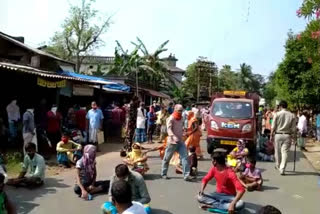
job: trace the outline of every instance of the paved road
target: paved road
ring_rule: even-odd
[[[277,172],[273,169],[273,163],[258,162],[257,166],[263,170],[264,183],[265,187],[263,192],[246,193],[244,199],[246,203],[246,208],[245,213],[255,213],[262,206],[269,204],[276,206],[285,214],[319,214],[320,206],[319,199],[320,195],[318,183],[318,175],[299,151],[298,154],[297,173],[289,172],[288,176],[279,176]],[[23,189],[16,189],[8,188],[9,195],[17,205],[19,213],[54,214],[75,213],[79,214],[92,213],[100,213],[100,206],[107,199],[106,195],[97,196],[91,201],[84,201],[74,195],[72,190],[74,183],[74,172],[70,171],[55,177],[48,178],[45,186],[41,189],[32,191]],[[146,177],[146,180],[152,199],[151,205],[155,214],[189,214],[206,213],[199,209],[195,197],[199,189],[200,183],[200,177],[197,182],[191,183],[184,182],[181,175],[175,175],[172,167],[170,170],[171,180],[161,180],[159,176],[160,166],[161,163],[157,153],[151,153],[149,161],[151,169]],[[115,166],[121,162],[118,152],[109,152],[98,157],[97,163],[98,169],[98,178],[108,178],[112,173]],[[199,169],[201,178],[210,167],[211,162],[208,158],[207,160],[201,161]],[[108,144],[106,150],[115,151],[121,146],[116,144]],[[213,181],[207,188],[208,191],[214,191],[215,187]],[[288,165],[288,169],[292,169],[292,161]]]

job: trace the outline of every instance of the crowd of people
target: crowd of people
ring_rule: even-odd
[[[64,132],[60,139],[56,139],[51,142],[56,144],[57,162],[66,167],[75,166],[76,182],[74,191],[77,196],[86,200],[92,200],[95,193],[102,193],[109,194],[110,200],[102,205],[102,213],[142,214],[151,213],[150,203],[151,199],[143,176],[149,169],[147,162],[148,158],[147,154],[152,151],[159,151],[159,155],[162,160],[161,173],[162,179],[169,180],[168,169],[170,164],[175,165],[177,173],[181,173],[187,182],[194,181],[197,175],[198,160],[203,158],[200,143],[201,134],[205,127],[201,124],[206,122],[209,111],[209,106],[200,110],[196,105],[184,108],[181,104],[164,106],[154,102],[147,111],[143,102],[139,102],[138,97],[133,97],[130,103],[120,110],[120,106],[116,106],[113,112],[122,123],[116,122],[115,128],[120,129],[124,128],[125,145],[120,153],[124,163],[118,165],[114,170],[114,174],[110,180],[97,181],[97,175],[96,154],[99,150],[98,145],[98,133],[102,128],[104,116],[94,101],[91,105],[92,109],[83,115],[87,125],[83,131],[89,140],[83,144],[74,142],[70,137],[70,132]],[[212,167],[203,179],[197,199],[201,208],[212,212],[233,213],[244,209],[245,203],[241,200],[246,191],[261,190],[263,182],[261,172],[256,166],[255,156],[249,153],[244,140],[240,139],[236,147],[228,155],[226,150],[220,149],[215,149],[212,154]],[[41,187],[45,182],[45,159],[37,151],[37,145],[29,138],[25,142],[24,147],[25,151],[24,162],[21,172],[17,178],[8,179],[7,185],[31,188]],[[270,132],[271,141],[275,137],[276,164],[282,175],[286,165],[286,149],[289,142],[286,136],[294,132],[293,127],[295,120],[287,111],[285,102],[280,102],[280,111],[273,116]],[[216,181],[216,192],[212,194],[204,193],[208,183],[213,177]],[[56,109],[52,109],[49,115],[55,118],[51,123],[59,124],[62,119]],[[145,144],[153,144],[153,137],[156,133],[160,134],[160,145],[150,148],[146,148]],[[10,213],[14,208],[8,197],[4,194],[6,199],[2,203],[3,207]],[[29,124],[32,115],[30,111],[25,117]],[[277,209],[269,206],[262,209],[261,213],[267,213],[263,210]],[[69,124],[77,125],[76,119],[68,120]],[[282,151],[281,157],[276,153]],[[58,130],[52,128],[52,133]],[[3,178],[0,174],[0,184]]]

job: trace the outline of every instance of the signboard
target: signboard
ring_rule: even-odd
[[[74,84],[73,87],[73,95],[78,96],[93,96],[94,92],[94,88],[90,87],[86,85],[78,85]]]
[[[40,87],[55,88],[62,88],[66,87],[66,80],[54,81],[49,81],[39,77],[37,79],[37,85],[42,86]]]

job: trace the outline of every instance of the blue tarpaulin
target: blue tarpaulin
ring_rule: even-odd
[[[103,85],[103,88],[117,90],[128,92],[130,91],[130,87],[124,84],[109,81],[101,77],[99,77],[87,75],[76,73],[74,72],[62,71],[58,73],[64,76],[67,76],[76,78],[83,79],[90,81],[90,82]]]

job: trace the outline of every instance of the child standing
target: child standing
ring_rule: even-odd
[[[4,183],[5,177],[4,175],[0,173],[0,213],[15,214],[16,212],[13,205],[12,204],[8,198],[7,194],[4,192],[4,188],[5,184]]]
[[[189,147],[189,154],[188,159],[190,166],[190,175],[193,176],[197,176],[198,159],[197,156],[196,152],[196,148],[194,146],[190,146],[192,147]]]
[[[261,171],[255,167],[256,165],[256,160],[252,158],[249,158],[247,163],[246,166],[247,167],[244,172],[240,177],[240,179],[243,184],[247,189],[248,191],[261,190],[261,189],[263,182]]]

